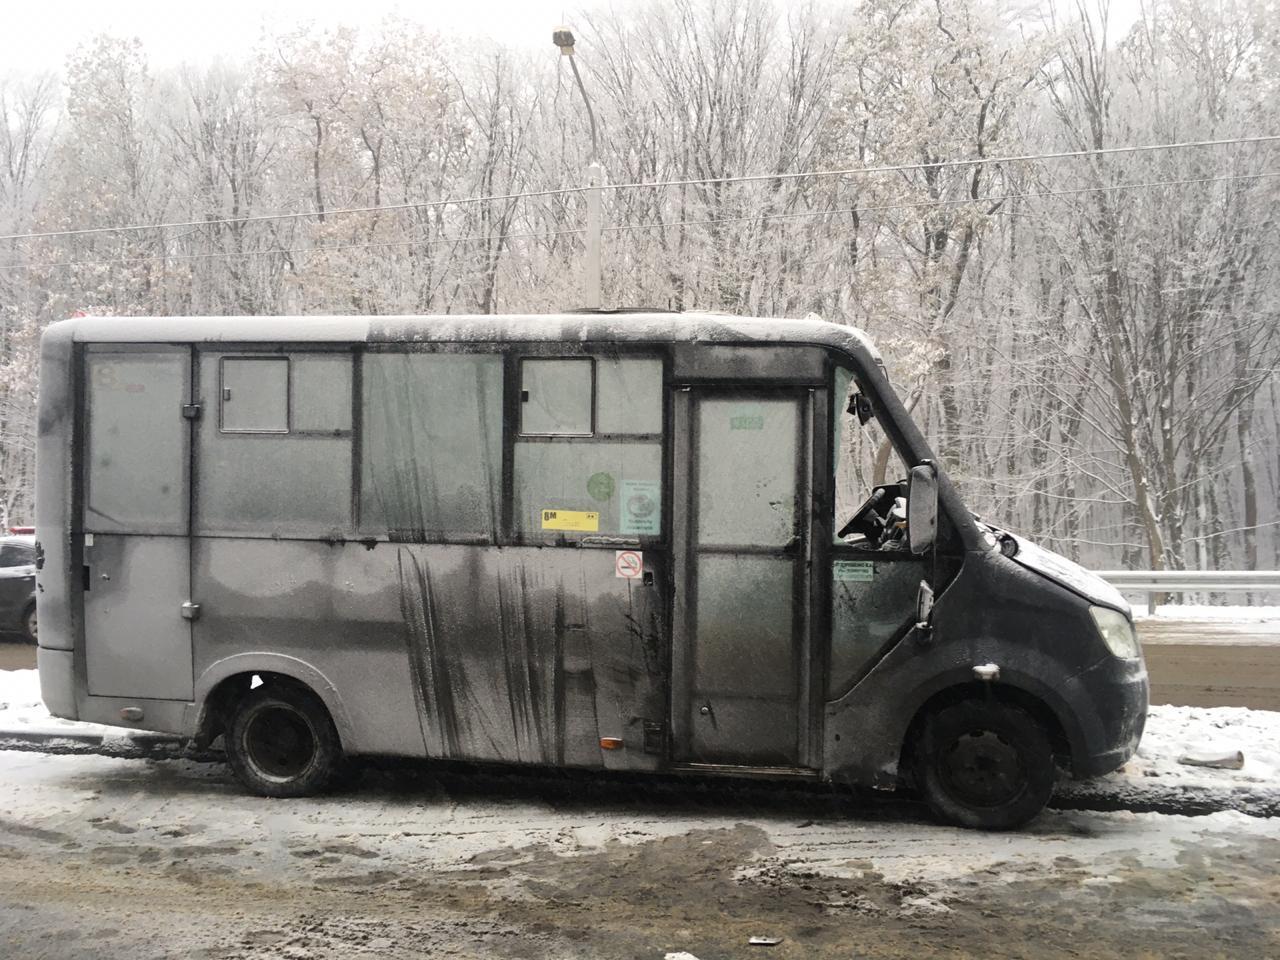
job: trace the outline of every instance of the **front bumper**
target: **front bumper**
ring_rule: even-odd
[[[1087,717],[1083,740],[1073,752],[1072,773],[1075,778],[1082,779],[1098,776],[1111,772],[1123,765],[1136,752],[1144,729],[1149,703],[1149,680],[1143,659],[1125,660],[1109,657],[1080,674],[1077,686],[1089,703],[1077,705],[1082,719]]]

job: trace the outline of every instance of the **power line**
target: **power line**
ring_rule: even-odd
[[[853,168],[661,181],[604,184],[601,189],[613,190],[805,179],[903,172],[920,169],[938,169],[1057,159],[1065,159],[1151,151],[1268,143],[1280,141],[1279,135],[1140,145],[1086,150],[971,158],[956,160]],[[391,212],[582,193],[594,188],[587,186],[567,187],[505,194],[368,206],[340,208],[118,226],[108,226],[0,235],[0,241],[10,241],[169,229],[239,224],[367,213]]]
[[[301,247],[195,254],[159,254],[120,258],[73,260],[39,264],[11,264],[0,266],[0,270],[29,269],[101,265],[121,265],[160,261],[199,261],[264,256],[307,255],[339,250],[401,246],[430,246],[489,241],[502,241],[514,239],[543,238],[549,239],[561,235],[586,233],[585,228],[573,228],[554,231],[543,231],[430,239],[418,238],[390,241],[369,241]]]
[[[980,203],[1002,203],[1010,200],[1051,198],[1081,194],[1246,180],[1250,181],[1280,177],[1280,170],[1254,174],[1242,174],[1214,177],[1136,182],[1052,191],[1034,191],[935,201],[920,201],[784,213],[621,225],[603,228],[610,233],[627,233],[640,230],[663,228],[681,228],[727,223],[796,219],[893,210]],[[523,239],[551,239],[562,236],[585,234],[585,227],[554,230],[430,239],[417,238],[387,241],[365,241],[308,247],[193,254],[159,254],[120,258],[86,259],[44,263],[0,265],[0,270],[36,269],[106,265],[122,265],[161,261],[200,261],[262,256],[309,255],[331,251],[420,245],[430,246]]]
[[[377,213],[516,200],[584,191],[587,187],[573,187],[495,195],[393,204],[253,215],[235,217],[114,226],[94,227],[20,234],[0,235],[0,241],[9,241],[168,229],[242,224],[293,219],[301,219],[362,213]]]
[[[605,185],[607,189],[630,189],[648,187],[665,187],[740,182],[790,180],[805,178],[838,177],[874,173],[890,173],[921,169],[939,169],[1044,160],[1076,158],[1174,149],[1267,143],[1280,141],[1279,135],[1129,146],[1087,150],[972,158],[967,159],[816,171],[747,175]]]
[[[1089,187],[1052,191],[1037,191],[963,198],[848,207],[789,213],[746,215],[733,217],[642,224],[605,228],[607,230],[627,230],[676,226],[688,226],[751,221],[797,219],[819,216],[887,211],[888,210],[1003,202],[1010,200],[1048,198],[1131,189],[1190,185],[1240,180],[1256,180],[1280,177],[1280,171],[1255,174],[1227,175],[1215,177],[1125,183],[1099,187]]]

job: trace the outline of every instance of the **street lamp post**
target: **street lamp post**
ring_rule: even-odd
[[[574,57],[574,36],[566,26],[553,30],[553,42],[560,50],[562,56],[568,57],[573,74],[588,114],[591,134],[591,151],[587,174],[586,202],[587,206],[586,229],[586,256],[584,286],[584,306],[588,309],[599,310],[602,302],[601,291],[602,228],[602,194],[605,180],[604,169],[599,160],[597,125],[593,110]]]

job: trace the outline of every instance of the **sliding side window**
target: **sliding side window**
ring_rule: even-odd
[[[289,433],[289,357],[276,357],[223,357],[221,367],[220,417],[222,431],[228,433]]]
[[[596,536],[636,539],[660,536],[662,525],[661,463],[663,411],[663,367],[658,358],[526,358],[520,361],[520,416],[514,455],[514,520],[517,532],[525,537],[579,540]]]
[[[310,538],[344,534],[351,531],[352,430],[351,425],[353,355],[347,351],[290,350],[272,355],[245,355],[204,351],[200,362],[201,390],[209,412],[199,422],[196,513],[197,531],[206,534],[230,533]]]

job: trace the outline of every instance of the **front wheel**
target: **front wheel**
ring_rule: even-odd
[[[34,644],[38,642],[37,608],[35,603],[31,603],[25,611],[23,615],[22,624],[22,633],[25,640],[30,643]]]
[[[258,795],[270,797],[294,797],[311,795],[322,791],[331,785],[342,763],[341,745],[332,721],[323,705],[309,692],[284,684],[265,684],[250,691],[237,705],[225,735],[226,750],[229,766],[244,786]]]
[[[914,771],[916,784],[936,816],[951,824],[977,829],[1002,830],[1018,828],[1039,814],[1050,798],[1057,776],[1052,747],[1047,732],[1029,713],[1013,705],[994,701],[967,701],[942,708],[925,719],[915,754]]]

